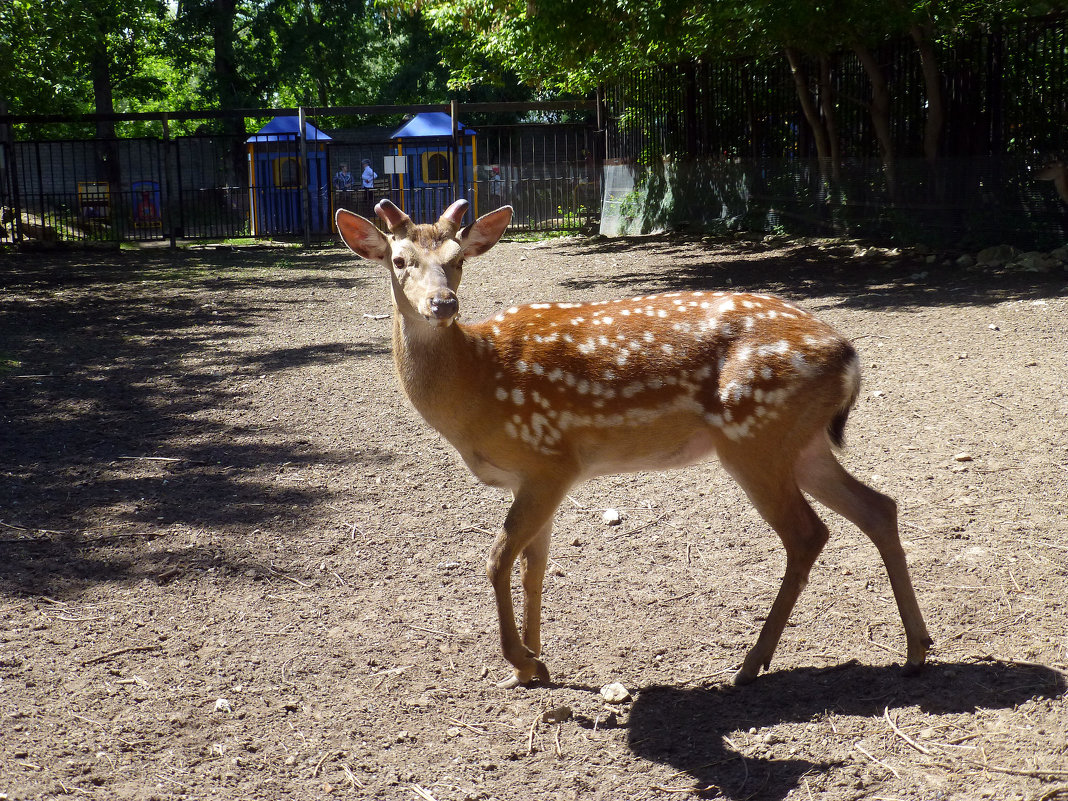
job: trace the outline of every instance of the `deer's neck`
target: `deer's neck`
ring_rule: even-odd
[[[399,306],[395,308],[393,330],[393,352],[395,368],[403,389],[420,414],[436,429],[454,443],[462,437],[470,420],[478,415],[478,394],[471,391],[472,387],[482,386],[487,377],[481,374],[488,369],[478,357],[478,344],[463,327],[455,323],[443,328],[432,326],[420,317],[404,313]]]

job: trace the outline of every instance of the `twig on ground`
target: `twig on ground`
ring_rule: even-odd
[[[158,651],[163,650],[163,645],[147,645],[145,646],[133,646],[115,650],[88,660],[83,662],[83,666],[86,666],[110,660],[115,657],[129,653]]]
[[[189,461],[182,458],[155,456],[117,456],[116,460],[145,461],[176,462]]]
[[[454,638],[458,636],[457,634],[442,631],[409,623],[408,626],[413,629],[439,636],[450,638]]]
[[[894,733],[911,746],[923,754],[930,755],[931,751],[904,733],[897,725],[890,715],[887,705],[884,709],[884,717]]]
[[[457,531],[455,534],[463,534],[475,532],[476,533],[480,533],[489,536],[493,536],[493,532],[477,526],[468,526]]]
[[[410,789],[418,796],[426,801],[436,801],[433,795],[423,788],[418,785],[413,784]]]
[[[890,772],[899,780],[901,780],[900,774],[891,766],[875,757],[863,747],[859,741],[854,743],[854,747],[872,762],[879,765]]]
[[[1037,769],[1016,769],[987,763],[969,759],[962,759],[961,761],[966,764],[973,765],[980,768],[1008,775],[1013,775],[1048,780],[1068,778],[1068,770],[1046,769],[1047,770]]]
[[[105,735],[113,738],[131,747],[135,747],[137,743],[109,733],[106,727],[103,723],[75,713],[71,713],[72,717],[84,721],[100,728]]]
[[[272,566],[270,568],[270,574],[286,579],[304,588],[311,588],[312,585],[290,576],[286,575]]]
[[[322,756],[316,764],[312,774],[313,778],[317,776],[322,765],[325,760],[331,755],[332,751],[326,751]]]
[[[353,788],[358,787],[361,789],[365,789],[366,785],[355,776],[347,764],[343,764],[342,767],[346,775],[346,778]]]
[[[532,754],[535,753],[534,744],[534,738],[537,725],[541,718],[539,714],[533,720],[528,732],[528,754]]]
[[[482,735],[486,734],[485,728],[478,728],[479,724],[470,724],[462,720],[450,716],[447,721],[456,725],[464,727],[478,734]]]

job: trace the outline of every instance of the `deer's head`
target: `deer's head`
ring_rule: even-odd
[[[464,260],[484,253],[497,243],[511,220],[512,207],[505,206],[483,216],[465,228],[459,227],[468,207],[467,200],[457,200],[432,224],[415,224],[408,215],[388,200],[381,200],[375,208],[376,213],[388,226],[390,234],[384,234],[369,220],[343,209],[337,212],[336,221],[341,238],[354,253],[388,267],[391,273],[394,301],[398,312],[410,319],[421,319],[434,326],[445,327],[455,321],[460,309],[456,293],[460,282]]]

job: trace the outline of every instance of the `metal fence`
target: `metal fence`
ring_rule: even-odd
[[[928,98],[918,51],[911,39],[889,42],[873,51],[889,85],[892,159],[883,157],[869,110],[873,86],[855,51],[830,56],[830,84],[818,82],[816,62],[802,63],[815,101],[827,90],[832,94],[839,159],[818,161],[813,132],[802,111],[790,67],[783,56],[747,61],[714,61],[637,73],[607,89],[606,179],[610,182],[602,227],[625,233],[677,226],[777,230],[795,234],[850,235],[947,245],[1010,243],[1026,248],[1060,245],[1068,238],[1068,208],[1052,182],[1037,180],[1039,167],[1068,157],[1068,15],[999,25],[960,36],[938,54],[945,113],[937,158],[925,152]]]
[[[458,187],[449,179],[430,186],[407,186],[401,197],[401,181],[386,168],[399,151],[395,141],[348,137],[343,130],[326,142],[311,141],[303,159],[295,141],[247,143],[248,134],[100,139],[61,139],[0,142],[0,205],[6,209],[0,237],[71,242],[302,237],[318,242],[333,239],[333,211],[342,207],[373,218],[373,202],[388,196],[410,211],[417,221],[450,203],[457,189],[482,213],[509,202],[516,209],[512,229],[534,231],[583,228],[596,224],[600,209],[600,174],[593,125],[480,125],[469,167]],[[377,175],[372,192],[361,189],[359,175],[363,160],[368,159]],[[344,188],[333,179],[344,162],[356,177],[354,188]],[[455,148],[455,141],[441,140],[435,146],[446,155]],[[454,153],[447,162],[457,166]]]
[[[606,89],[605,100],[610,121],[606,157],[652,164],[664,157],[773,158],[814,157],[816,152],[786,58],[778,55],[762,59],[706,61],[638,72]],[[993,26],[961,36],[938,53],[946,121],[941,136],[941,154],[950,157],[1050,154],[1068,151],[1068,14]],[[927,96],[918,51],[911,39],[903,38],[871,49],[889,85],[891,133],[895,153],[903,158],[924,156]],[[872,93],[871,82],[855,52],[847,51],[830,56],[831,92],[836,100],[835,121],[843,158],[877,158],[880,154],[868,108]],[[816,63],[808,62],[810,88],[816,92]]]

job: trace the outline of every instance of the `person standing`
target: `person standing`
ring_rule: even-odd
[[[374,180],[379,176],[372,168],[370,159],[366,159],[362,160],[363,168],[361,176],[361,181],[364,192],[364,200],[367,204],[373,202]]]
[[[499,166],[493,166],[489,184],[491,204],[497,207],[503,205],[503,178],[501,174]]]
[[[354,177],[350,171],[347,163],[342,163],[339,170],[334,177],[334,188],[338,191],[351,191],[354,186]]]

